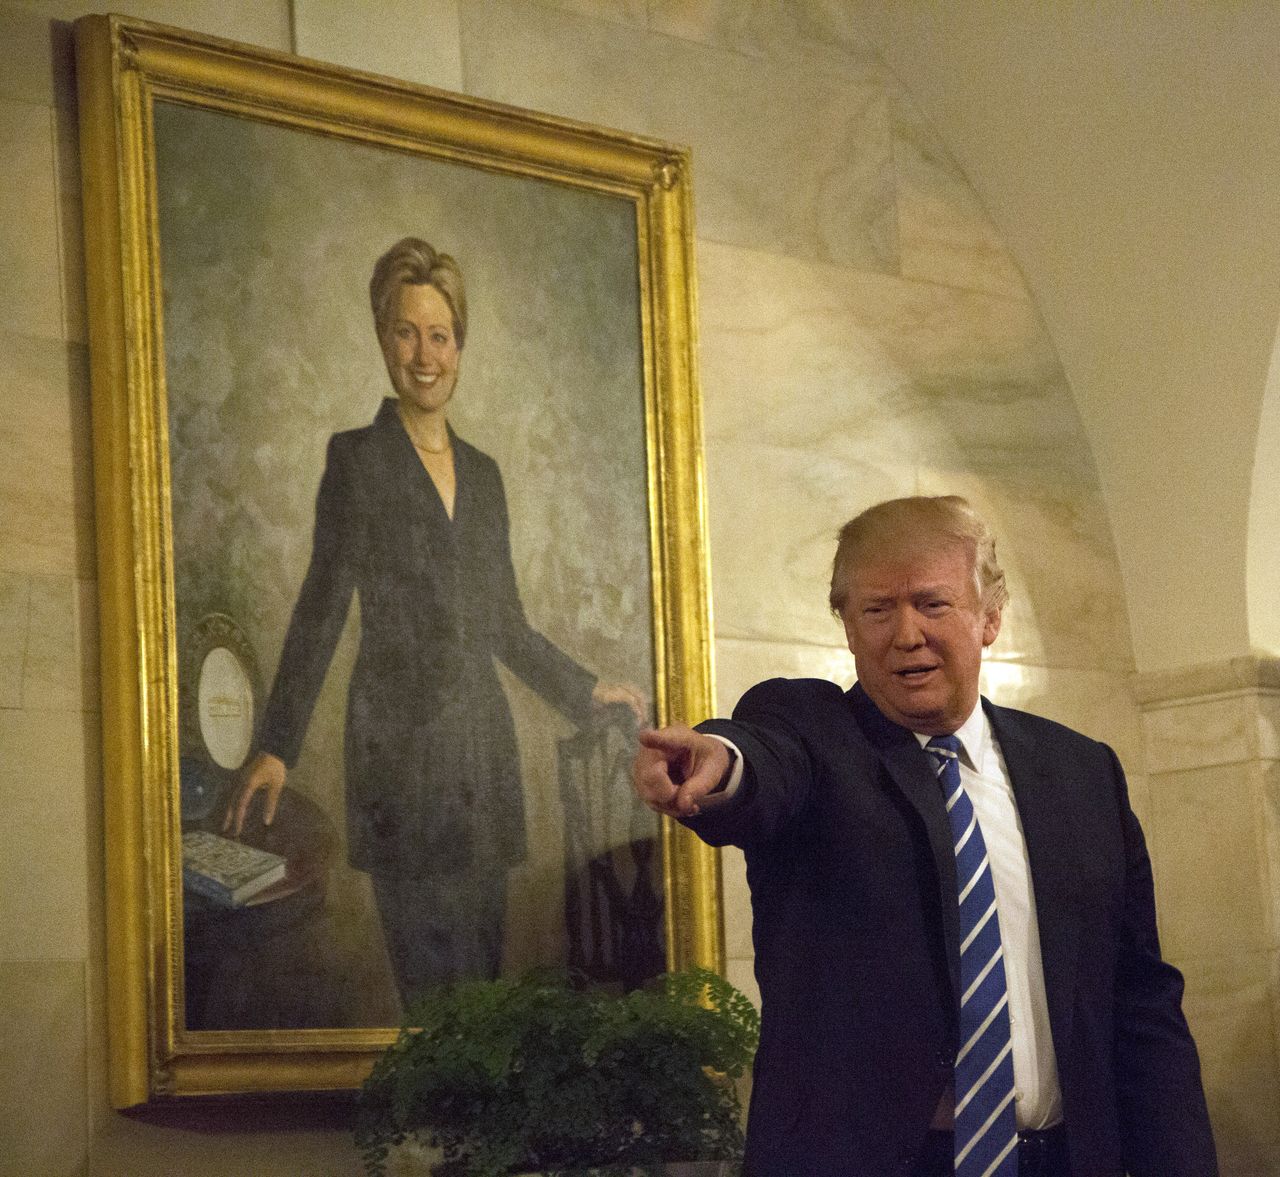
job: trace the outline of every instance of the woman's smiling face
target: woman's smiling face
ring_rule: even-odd
[[[431,285],[403,283],[397,290],[381,346],[392,384],[404,407],[424,412],[435,412],[443,409],[453,395],[458,377],[461,350],[457,344],[452,310],[441,292]]]

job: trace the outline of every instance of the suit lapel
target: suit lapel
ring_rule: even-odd
[[[1025,840],[1033,887],[1050,1019],[1056,1041],[1066,1044],[1071,1034],[1072,982],[1075,975],[1079,919],[1073,896],[1071,877],[1075,856],[1071,840],[1071,822],[1062,800],[1068,791],[1054,787],[1055,767],[1028,736],[1018,714],[982,701],[998,742],[1009,775]]]
[[[1063,790],[1054,788],[1055,769],[1027,733],[1017,713],[982,702],[997,738],[1010,779],[1025,839],[1034,892],[1050,1020],[1056,1042],[1067,1043],[1071,1030],[1072,986],[1075,975],[1079,921],[1071,884],[1073,856],[1069,815],[1062,812]],[[959,993],[959,918],[955,900],[956,882],[953,842],[940,788],[930,762],[913,733],[887,720],[856,683],[847,694],[859,726],[882,762],[886,775],[918,815],[927,837],[935,869],[948,965],[954,992]]]
[[[385,398],[375,419],[375,429],[382,452],[389,468],[396,471],[397,493],[407,492],[414,504],[413,510],[429,523],[434,540],[447,539],[451,522],[433,481],[418,456],[397,412],[396,403],[392,398]],[[449,431],[450,439],[457,441],[450,426]],[[455,446],[455,458],[460,447]]]
[[[385,398],[374,421],[374,435],[381,462],[389,476],[378,481],[374,492],[380,496],[379,513],[394,531],[394,543],[400,559],[415,577],[431,586],[431,593],[438,606],[453,607],[457,597],[457,555],[455,533],[439,495],[399,418],[394,399]],[[428,613],[424,613],[423,622],[434,624]]]
[[[928,842],[935,870],[948,966],[953,992],[959,994],[959,916],[956,901],[957,888],[954,847],[941,789],[929,755],[923,750],[914,734],[885,717],[856,682],[847,694],[860,727],[879,756],[889,779],[920,817]]]

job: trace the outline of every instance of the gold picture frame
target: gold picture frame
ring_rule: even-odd
[[[222,549],[216,513],[192,512],[189,468],[217,466],[210,438],[234,447],[245,470],[256,459],[278,483],[280,452],[226,370],[253,372],[254,411],[285,413],[286,433],[323,452],[324,419],[302,395],[316,388],[315,372],[264,384],[261,366],[280,357],[241,323],[219,320],[219,308],[268,288],[292,308],[272,326],[294,368],[312,365],[298,341],[329,304],[315,290],[351,286],[344,249],[375,259],[355,237],[380,216],[388,226],[412,220],[413,209],[447,208],[465,238],[470,200],[448,202],[432,185],[476,194],[503,208],[511,243],[564,215],[567,256],[582,252],[582,226],[606,225],[628,248],[605,257],[610,273],[631,273],[617,298],[633,300],[633,320],[610,316],[615,342],[590,337],[620,388],[635,384],[635,433],[610,439],[631,473],[591,484],[642,532],[648,588],[606,583],[597,568],[598,600],[559,622],[570,635],[581,616],[608,632],[611,603],[631,592],[650,625],[650,716],[658,723],[707,715],[712,704],[708,578],[700,414],[696,383],[690,168],[686,149],[118,16],[88,16],[75,23],[85,210],[101,631],[111,1099],[121,1109],[168,1097],[351,1089],[394,1035],[391,1025],[189,1025],[181,841],[185,806],[213,777],[187,785],[184,745],[207,719],[233,758],[247,735],[245,709],[279,651],[254,650],[255,605],[230,616],[220,601],[190,601],[188,556]],[[686,831],[665,821],[659,831],[667,966],[723,967],[717,857]],[[209,231],[208,210],[251,203],[260,160],[297,142],[313,192],[292,172],[294,212],[343,199],[378,214],[333,212],[343,232],[305,232],[278,210],[289,245],[270,237],[245,243],[239,220]],[[529,315],[560,330],[555,371],[590,366],[568,344],[554,279],[544,274],[502,313]],[[528,442],[504,413],[475,423],[510,454],[546,449],[543,435]],[[517,263],[485,255],[487,226],[472,233],[478,273],[500,283]],[[295,511],[292,530],[266,518],[259,550],[292,543],[309,522]],[[568,278],[553,275],[607,310],[593,271]],[[345,198],[342,177],[369,168],[369,188]],[[395,215],[380,209],[383,171],[403,208]],[[359,300],[347,292],[336,299],[335,324],[346,324]],[[570,417],[563,452],[591,448]],[[581,474],[605,454],[566,462],[565,478]],[[261,154],[208,164],[247,141]],[[602,502],[589,530],[609,533],[609,504]],[[223,488],[218,503],[238,517],[252,516]],[[525,319],[509,335],[529,347]],[[211,299],[191,310],[191,289]],[[555,514],[539,502],[530,519]],[[246,256],[262,267],[245,279]]]

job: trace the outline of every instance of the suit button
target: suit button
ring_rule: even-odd
[[[949,1070],[954,1070],[954,1059],[945,1051],[939,1051],[936,1057],[936,1062],[939,1068]]]

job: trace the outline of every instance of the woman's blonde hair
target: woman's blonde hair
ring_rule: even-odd
[[[465,288],[460,267],[452,256],[439,252],[422,239],[407,236],[387,250],[376,262],[370,282],[370,299],[378,338],[383,337],[389,324],[396,292],[401,285],[430,285],[438,291],[449,306],[452,316],[455,341],[459,350],[464,346],[467,323]]]

